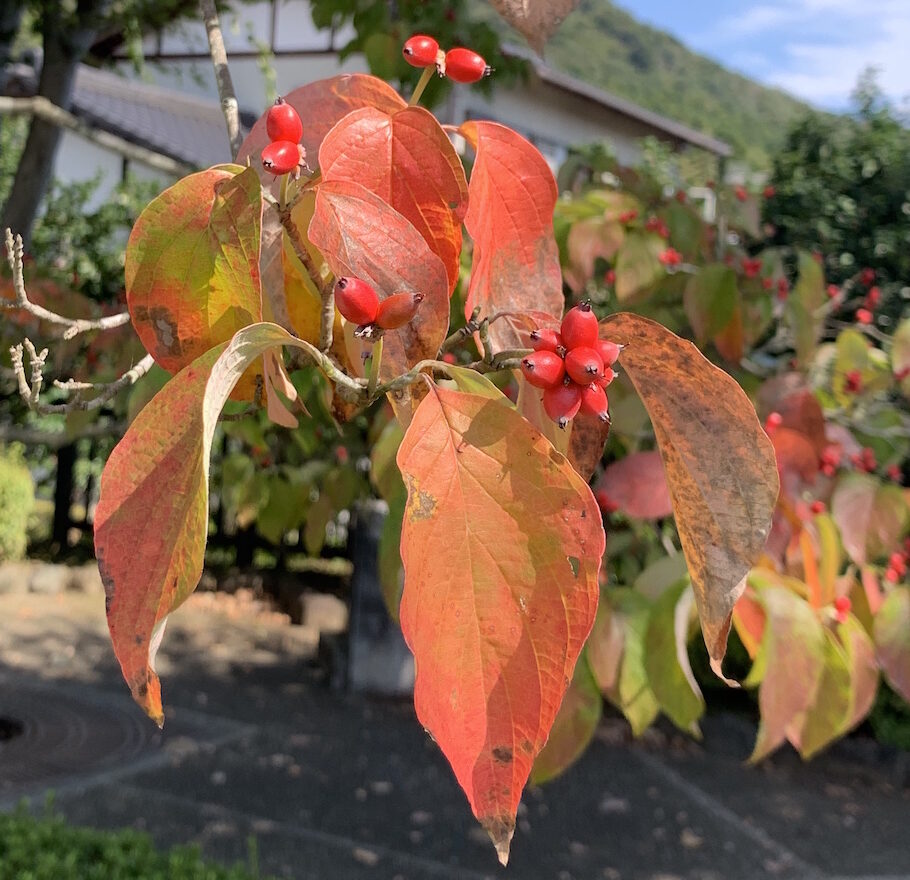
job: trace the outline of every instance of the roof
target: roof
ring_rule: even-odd
[[[509,45],[505,50],[508,54],[521,57],[528,61],[541,81],[562,90],[592,101],[607,109],[630,118],[666,135],[670,139],[682,144],[689,144],[724,158],[732,156],[734,152],[732,146],[723,141],[689,127],[567,74],[557,71],[526,51]]]
[[[96,126],[193,166],[204,167],[231,161],[231,153],[222,112],[219,103],[125,78],[111,72],[80,65],[77,75],[72,104],[72,113]]]

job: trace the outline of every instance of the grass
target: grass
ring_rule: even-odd
[[[0,880],[266,880],[257,870],[254,841],[250,841],[250,865],[227,868],[204,860],[196,847],[176,847],[165,852],[157,850],[148,835],[134,830],[110,832],[72,826],[48,807],[43,816],[35,817],[21,806],[14,813],[0,814]]]

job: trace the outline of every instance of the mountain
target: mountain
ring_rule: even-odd
[[[777,89],[765,87],[694,52],[669,34],[644,24],[606,0],[582,0],[577,8],[563,23],[546,47],[545,60],[554,68],[730,143],[736,149],[736,158],[762,169],[769,164],[769,156],[779,147],[790,124],[810,110],[806,104]]]

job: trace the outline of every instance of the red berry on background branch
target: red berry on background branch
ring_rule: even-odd
[[[604,389],[598,384],[591,384],[582,388],[581,395],[581,404],[580,411],[584,414],[594,417],[605,423],[610,423],[608,398]]]
[[[541,350],[524,358],[521,363],[521,370],[529,384],[542,389],[549,389],[561,384],[565,375],[565,365],[563,359],[556,352]]]
[[[598,335],[598,321],[589,302],[582,302],[567,312],[563,318],[561,328],[561,335],[563,343],[568,350],[581,346],[590,347],[596,346]]]
[[[296,144],[301,140],[303,133],[303,126],[298,112],[280,96],[266,114],[266,125],[267,133],[271,141],[289,141]]]
[[[859,393],[862,389],[862,374],[859,369],[849,370],[845,375],[845,391],[848,393]]]
[[[740,185],[735,187],[734,192],[736,199],[741,202],[745,202],[748,197],[748,193],[744,186]]]
[[[869,325],[873,323],[873,315],[871,311],[865,308],[861,308],[856,311],[855,317],[858,324]]]
[[[556,330],[545,328],[533,330],[530,334],[531,347],[536,351],[549,351],[558,353],[560,349],[564,349],[561,336]]]
[[[567,426],[568,422],[577,415],[581,406],[582,388],[577,384],[570,382],[566,384],[561,384],[545,390],[543,396],[543,406],[547,415],[563,429]]]
[[[881,289],[876,286],[872,286],[869,290],[865,298],[864,304],[866,308],[873,309],[878,306],[881,300]]]
[[[846,596],[839,596],[834,600],[835,617],[840,623],[844,623],[849,615],[852,605],[850,598]]]
[[[571,379],[581,385],[589,385],[604,374],[604,363],[597,350],[593,347],[579,346],[568,351],[565,358],[565,369]]]
[[[765,432],[770,435],[783,424],[783,418],[780,413],[775,411],[770,413],[767,417],[765,423]]]
[[[743,259],[742,264],[742,268],[744,273],[747,278],[754,278],[758,276],[762,267],[762,263],[761,259]]]
[[[411,321],[416,315],[419,307],[424,298],[424,294],[418,293],[402,292],[389,297],[380,303],[375,322],[379,327],[385,330],[392,330],[400,328]]]
[[[864,268],[861,273],[860,277],[861,283],[868,287],[873,285],[875,281],[875,271],[870,268]]]
[[[826,512],[826,507],[825,503],[819,500],[815,500],[810,504],[810,509],[812,513],[818,515],[822,514]]]
[[[663,265],[669,267],[676,267],[682,262],[682,256],[678,251],[671,247],[666,249],[658,255],[658,261]]]
[[[335,303],[338,310],[344,318],[352,323],[359,325],[370,324],[376,321],[379,307],[379,298],[374,288],[365,281],[355,278],[341,277],[336,281],[335,290]]]
[[[466,48],[459,47],[450,50],[446,53],[444,65],[444,74],[454,81],[463,84],[474,83],[491,74],[493,70],[478,53]]]
[[[263,167],[268,171],[276,175],[288,174],[296,170],[302,163],[301,147],[295,142],[278,140],[269,144],[262,150],[261,159]]]
[[[423,68],[436,64],[439,51],[438,42],[432,37],[418,34],[411,37],[404,43],[402,53],[407,63],[414,67]]]

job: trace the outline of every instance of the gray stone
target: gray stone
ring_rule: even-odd
[[[39,563],[32,571],[29,581],[29,592],[47,595],[56,595],[65,591],[69,585],[70,573],[66,566],[43,563]]]
[[[300,598],[301,608],[301,620],[303,625],[319,633],[336,634],[346,631],[348,624],[348,609],[346,603],[334,595],[321,593],[306,593]]]
[[[77,567],[69,568],[69,581],[68,586],[69,590],[90,595],[104,595],[104,589],[97,563],[91,562]]]
[[[27,592],[30,578],[34,567],[34,563],[24,561],[20,562],[8,562],[0,565],[0,595]]]

